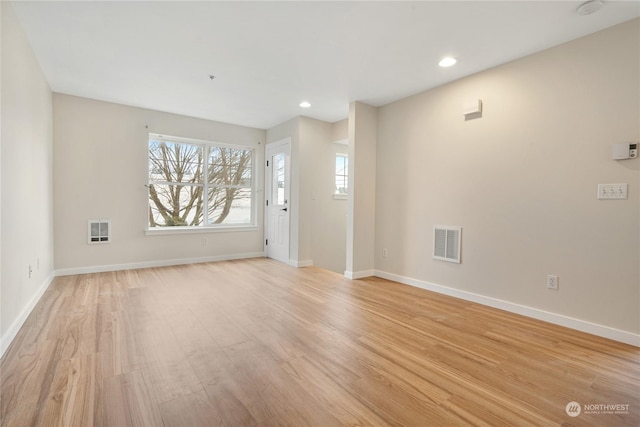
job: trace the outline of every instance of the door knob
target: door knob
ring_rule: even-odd
[[[288,208],[284,207],[286,208],[281,209],[281,211],[283,211],[287,212],[288,210]]]

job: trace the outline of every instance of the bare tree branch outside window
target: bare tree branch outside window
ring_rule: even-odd
[[[149,144],[149,227],[190,226],[201,226],[227,224],[250,224],[252,219],[252,149],[246,149],[168,141],[150,137]]]

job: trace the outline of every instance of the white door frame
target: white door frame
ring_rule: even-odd
[[[281,140],[266,144],[265,149],[265,162],[270,161],[272,160],[269,155],[269,151],[280,148],[284,148],[286,158],[285,181],[287,184],[285,187],[285,200],[287,200],[288,216],[288,236],[286,252],[286,259],[278,259],[278,260],[290,264],[291,228],[291,202],[290,198],[291,176],[291,138],[288,137]],[[263,244],[265,257],[269,255],[267,241],[270,235],[269,223],[271,206],[267,206],[267,201],[271,201],[272,195],[272,169],[273,165],[265,166],[264,192],[265,207],[264,224],[264,231],[265,229]]]

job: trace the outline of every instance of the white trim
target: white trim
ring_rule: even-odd
[[[375,276],[435,292],[507,311],[580,331],[621,342],[635,346],[640,348],[640,335],[583,320],[577,319],[563,315],[486,296],[452,288],[379,270],[375,270]]]
[[[54,271],[45,280],[43,283],[20,313],[20,314],[10,326],[6,332],[0,339],[0,359],[4,354],[6,350],[7,350],[26,320],[33,310],[55,277]]]
[[[333,199],[340,200],[346,200],[348,199],[348,195],[343,193],[334,193],[333,195]]]
[[[314,264],[313,260],[308,260],[298,261],[290,259],[288,262],[289,265],[297,268],[306,267],[310,267],[314,266]]]
[[[291,143],[292,138],[290,137],[285,137],[285,138],[272,142],[266,144],[265,147],[265,152],[267,148],[271,149],[286,145]]]
[[[355,272],[349,271],[345,271],[344,274],[345,277],[351,280],[355,280],[373,276],[377,275],[376,274],[376,270],[365,270],[363,271],[359,271]]]
[[[149,138],[158,141],[172,143],[177,143],[195,145],[210,145],[219,146],[224,148],[245,149],[249,148],[255,150],[255,146],[248,145],[229,143],[212,140],[207,140],[188,137],[183,137],[160,134],[152,132],[148,132],[147,145]],[[148,151],[148,144],[147,146],[147,153]]]
[[[136,269],[156,267],[213,262],[220,261],[254,258],[264,257],[264,252],[255,252],[251,253],[247,253],[191,258],[164,260],[121,264],[81,267],[73,268],[59,269],[55,271],[55,276],[64,276],[80,274],[85,274]]]
[[[244,232],[259,231],[260,229],[258,226],[249,224],[245,226],[234,226],[230,225],[226,226],[195,226],[191,227],[187,226],[165,227],[158,227],[148,228],[144,230],[145,235],[149,236],[160,235],[171,235],[188,234],[209,233],[232,232]]]

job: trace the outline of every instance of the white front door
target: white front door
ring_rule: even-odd
[[[266,256],[285,263],[289,263],[289,226],[290,210],[289,206],[290,184],[290,139],[266,145],[266,157],[265,196],[266,200],[265,239],[265,252]]]

